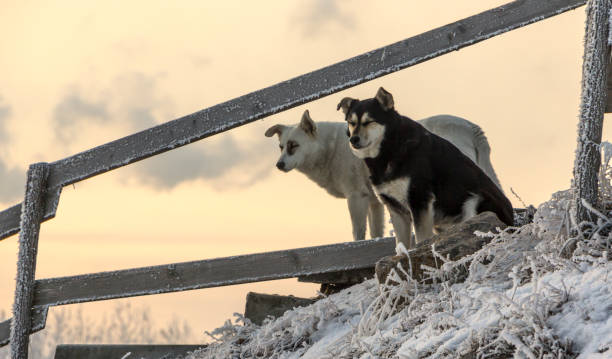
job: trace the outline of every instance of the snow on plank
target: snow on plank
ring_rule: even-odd
[[[332,65],[251,93],[152,128],[117,140],[52,163],[48,188],[59,188],[111,170],[202,139],[315,100],[479,42],[495,36],[570,10],[585,4],[586,0],[518,0],[501,6]],[[0,240],[18,232],[18,219],[15,206],[0,213]],[[46,212],[44,219],[50,219],[55,213],[54,207],[52,215]]]
[[[60,305],[128,297],[181,291],[256,282],[290,278],[307,275],[371,267],[381,258],[395,253],[395,238],[382,238],[369,240],[246,255],[114,271],[66,277],[37,280],[35,285],[34,306]]]

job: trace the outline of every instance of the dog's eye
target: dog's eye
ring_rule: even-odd
[[[348,121],[349,126],[354,127],[355,127],[356,124],[354,123],[356,122]]]
[[[368,125],[373,121],[366,121],[368,122],[364,122],[363,121],[362,126],[364,126],[364,127]]]
[[[283,149],[283,145],[279,145],[280,150],[282,151]]]
[[[288,149],[288,154],[290,155],[294,154],[295,150],[300,146],[296,143],[294,142],[289,142],[287,143]]]

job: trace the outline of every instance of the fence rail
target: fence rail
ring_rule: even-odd
[[[62,188],[65,186],[266,117],[403,69],[504,33],[584,5],[586,0],[517,0],[504,5],[286,81],[277,84],[97,147],[49,164],[46,187],[37,201],[43,202],[42,221],[55,217]],[[378,258],[393,252],[393,239],[382,239],[372,241],[345,243],[335,245],[257,254],[69,277],[38,280],[34,282],[33,308],[15,307],[15,311],[27,311],[31,315],[19,316],[30,318],[21,328],[11,330],[11,320],[0,323],[0,345],[6,345],[11,331],[27,341],[27,334],[44,327],[48,306],[168,292],[285,278],[372,266]],[[21,203],[0,212],[0,240],[18,232],[23,224]],[[12,358],[27,358],[27,349],[22,347],[12,350]],[[30,268],[19,268],[20,271],[34,270],[35,265]]]
[[[34,302],[32,306],[36,309],[59,305],[174,292],[297,277],[310,275],[365,268],[372,268],[378,259],[395,253],[395,238],[382,238],[369,240],[270,252],[139,268],[65,277],[36,280],[34,287]],[[0,345],[7,344],[10,325],[8,320],[0,323]]]

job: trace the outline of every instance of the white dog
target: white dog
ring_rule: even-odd
[[[366,217],[372,238],[383,237],[384,228],[384,207],[375,194],[368,179],[369,172],[364,162],[352,153],[347,136],[347,124],[342,122],[314,122],[306,109],[299,124],[289,126],[278,124],[271,127],[265,132],[265,136],[270,137],[278,135],[281,154],[276,164],[277,168],[285,172],[295,169],[303,173],[334,197],[347,198],[354,240],[364,240],[366,231]],[[490,146],[480,126],[458,117],[447,115],[438,115],[418,121],[428,130],[446,139],[457,147],[480,167],[493,181],[500,188],[499,182],[490,161]]]

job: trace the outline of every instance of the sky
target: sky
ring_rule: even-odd
[[[36,277],[44,278],[351,241],[351,228],[345,201],[331,197],[299,172],[282,173],[274,168],[278,152],[277,140],[264,137],[265,129],[277,123],[296,124],[306,108],[315,121],[343,121],[335,106],[342,97],[370,98],[381,85],[393,94],[398,112],[415,119],[446,113],[463,117],[482,126],[492,147],[491,160],[503,187],[516,208],[523,204],[509,192],[511,188],[528,204],[539,205],[554,192],[570,187],[576,139],[583,48],[584,8],[578,9],[503,35],[265,119],[64,188],[56,218],[42,225]],[[0,204],[3,209],[22,201],[26,166],[39,161],[51,162],[128,135],[463,18],[508,2],[491,0],[416,2],[323,1],[183,1],[177,4],[159,1],[53,2],[24,2],[0,0],[0,33],[0,73]],[[172,317],[187,320],[197,333],[216,328],[235,312],[242,312],[247,291],[314,296],[317,286],[287,280],[126,299],[150,307],[152,314],[162,320]],[[0,241],[0,310],[11,309],[16,265],[17,236]],[[85,314],[97,315],[109,309],[110,302],[83,304]],[[612,137],[610,129],[604,129],[604,140]]]

